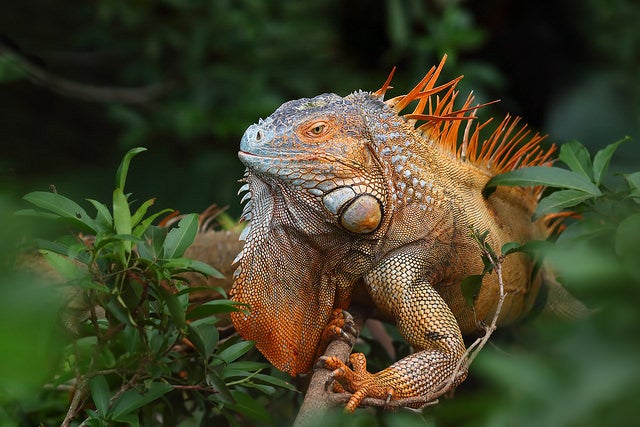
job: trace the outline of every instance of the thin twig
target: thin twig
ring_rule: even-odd
[[[81,83],[57,76],[34,64],[23,56],[23,54],[0,40],[0,54],[11,53],[14,60],[13,64],[33,83],[62,95],[93,102],[135,104],[148,103],[169,92],[174,84],[165,83],[133,88],[111,87],[99,86]]]
[[[74,393],[70,404],[64,419],[62,423],[61,422],[61,427],[68,427],[75,418],[86,396],[88,382],[86,378],[82,376],[78,376],[76,382],[76,388]]]

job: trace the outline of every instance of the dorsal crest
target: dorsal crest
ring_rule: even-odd
[[[478,124],[476,114],[477,110],[498,101],[474,105],[474,95],[470,93],[459,109],[455,105],[459,92],[456,87],[462,76],[456,78],[446,83],[435,86],[446,60],[446,54],[437,67],[432,67],[418,84],[409,93],[383,101],[400,116],[412,124],[425,140],[435,144],[452,153],[459,159],[487,169],[494,175],[523,167],[550,164],[552,155],[556,150],[555,144],[546,150],[539,143],[547,136],[534,133],[525,124],[521,124],[520,118],[507,115],[492,133],[485,139],[481,141],[481,131],[492,119]],[[395,67],[381,88],[372,94],[383,100],[387,90],[391,88],[391,82]],[[418,102],[409,114],[401,114],[413,102]]]

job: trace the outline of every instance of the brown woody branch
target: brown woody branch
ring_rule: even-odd
[[[304,400],[294,423],[294,427],[301,427],[311,424],[316,417],[331,408],[336,406],[336,402],[333,398],[334,393],[330,390],[327,390],[326,385],[331,380],[331,371],[326,369],[318,369],[313,372]],[[329,343],[323,356],[330,356],[337,357],[346,362],[352,350],[352,344],[338,338]],[[359,336],[366,319],[367,310],[358,306],[350,306],[348,312],[352,315],[354,322],[354,328]]]

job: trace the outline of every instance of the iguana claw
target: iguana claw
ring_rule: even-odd
[[[337,338],[342,340],[351,345],[353,345],[358,334],[356,330],[352,315],[345,310],[341,309],[336,309],[332,311],[331,319],[323,331],[321,348],[325,348],[331,341]]]

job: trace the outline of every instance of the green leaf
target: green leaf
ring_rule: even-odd
[[[151,215],[140,222],[134,229],[133,234],[139,237],[143,235],[155,219],[166,213],[174,212],[172,209],[165,209],[161,211]]]
[[[37,191],[29,193],[23,197],[23,199],[37,206],[61,217],[71,221],[75,225],[83,229],[91,232],[95,234],[97,231],[94,221],[86,212],[83,208],[73,201],[57,193]]]
[[[221,299],[217,300],[209,301],[198,306],[189,311],[187,315],[187,319],[195,319],[202,318],[213,315],[223,313],[237,312],[242,310],[242,305],[235,301]]]
[[[517,252],[521,250],[520,249],[522,245],[518,242],[508,242],[504,244],[503,244],[501,248],[501,252],[502,256],[505,256],[511,253]]]
[[[131,149],[126,153],[117,170],[116,175],[116,187],[123,191],[125,186],[127,176],[130,163],[132,158],[136,155],[147,150],[143,147],[136,147]]]
[[[254,347],[254,341],[241,341],[234,344],[221,351],[220,353],[216,355],[217,358],[227,364],[234,361],[246,353]]]
[[[223,288],[218,286],[215,287],[211,286],[188,286],[178,292],[178,295],[188,294],[203,291],[209,292],[214,291],[218,292],[223,298],[227,298],[227,294]]]
[[[207,375],[206,380],[207,380],[207,384],[212,386],[216,389],[217,393],[212,394],[209,399],[227,404],[234,404],[236,403],[227,386],[223,379],[219,377],[217,373],[211,370]]]
[[[630,196],[635,199],[640,198],[640,171],[632,173],[623,175],[629,187],[630,192]]]
[[[494,176],[487,184],[487,187],[492,187],[500,185],[513,186],[546,186],[581,190],[594,196],[598,196],[602,194],[600,190],[587,178],[574,172],[555,167],[537,166],[532,166],[512,171]]]
[[[86,272],[79,268],[79,265],[67,257],[54,252],[44,250],[39,251],[48,263],[64,278],[68,280],[76,280],[86,276]]]
[[[249,361],[237,361],[230,364],[225,368],[225,372],[228,369],[232,369],[248,371],[256,371],[267,368],[271,365],[267,364],[268,363],[252,361],[248,360]]]
[[[122,188],[116,188],[113,193],[113,210],[114,228],[118,234],[130,235],[132,234],[131,215],[127,199],[123,192]],[[131,242],[127,241],[123,242],[126,253],[131,252]]]
[[[148,209],[148,208],[154,204],[156,199],[152,198],[143,203],[136,211],[132,216],[131,221],[132,226],[135,226],[142,220]]]
[[[94,403],[99,414],[104,417],[106,415],[109,408],[110,394],[109,386],[106,379],[104,375],[97,375],[90,380],[90,387],[92,399]]]
[[[52,213],[46,212],[41,211],[33,209],[22,209],[15,212],[14,215],[19,216],[24,216],[44,218],[51,219],[60,219],[60,216]]]
[[[187,214],[178,222],[177,227],[171,229],[164,240],[163,249],[163,258],[168,259],[181,257],[185,251],[193,242],[196,236],[199,227],[197,214]]]
[[[224,277],[219,271],[207,264],[201,261],[188,258],[181,257],[177,258],[170,259],[162,263],[162,267],[173,269],[187,271],[192,271],[200,273],[216,278],[220,279],[224,279]]]
[[[139,243],[143,243],[144,241],[138,237],[134,236],[130,234],[118,234],[98,233],[96,237],[94,245],[95,249],[100,249],[110,243],[117,242]]]
[[[236,404],[228,405],[233,409],[250,418],[259,421],[268,421],[271,419],[269,414],[264,407],[264,406],[252,398],[245,392],[238,390],[232,390],[231,394],[236,402]]]
[[[144,232],[142,237],[145,242],[138,246],[139,256],[142,258],[155,263],[162,255],[162,246],[167,234],[167,229],[163,227],[151,226]]]
[[[171,315],[172,319],[177,326],[181,329],[185,328],[186,325],[185,314],[186,307],[181,303],[177,295],[171,292],[163,287],[159,287],[159,292],[163,299]]]
[[[264,374],[257,374],[252,377],[256,380],[259,380],[266,383],[293,391],[297,391],[297,388],[295,386],[288,382],[279,378]]]
[[[622,256],[626,254],[632,254],[637,253],[638,239],[640,239],[640,213],[631,215],[621,221],[617,228],[615,235],[615,249],[617,254]]]
[[[579,141],[571,141],[561,145],[558,158],[566,164],[571,170],[584,176],[590,180],[593,180],[592,165],[590,154],[586,148]]]
[[[113,219],[111,213],[107,207],[107,206],[102,203],[92,199],[85,199],[93,205],[97,212],[96,221],[105,225],[105,228],[109,229],[113,229]]]
[[[118,420],[139,408],[159,398],[173,389],[173,386],[167,383],[155,382],[150,385],[146,392],[142,393],[134,389],[127,390],[115,401],[108,415],[111,420]]]
[[[533,218],[534,220],[550,213],[558,212],[566,208],[575,206],[593,197],[593,195],[580,190],[559,190],[540,200],[537,207]]]
[[[554,245],[553,243],[545,240],[529,240],[520,246],[519,252],[525,253],[534,258],[538,258],[551,249]]]
[[[630,141],[631,137],[626,137],[614,143],[613,143],[602,149],[598,151],[594,157],[593,163],[594,177],[595,182],[598,186],[604,177],[608,169],[611,158],[614,152],[615,152],[619,145],[625,142]]]
[[[207,360],[211,355],[218,344],[219,336],[217,328],[213,319],[200,319],[189,324],[189,338],[203,358]]]
[[[483,278],[484,276],[481,274],[474,274],[476,275],[471,275],[464,278],[461,283],[461,290],[464,298],[467,304],[473,308],[475,299],[481,287]]]

